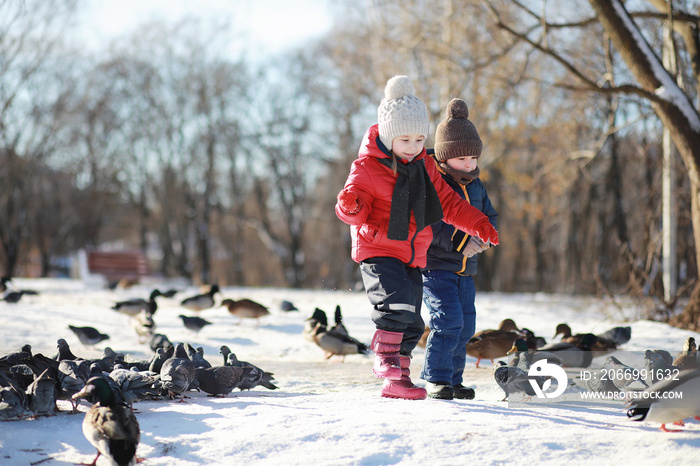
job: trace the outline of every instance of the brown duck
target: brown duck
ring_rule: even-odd
[[[554,337],[562,334],[561,342],[573,344],[579,348],[584,349],[584,338],[587,343],[591,343],[590,348],[593,352],[595,357],[617,350],[617,344],[616,342],[591,333],[572,334],[572,331],[569,325],[565,323],[559,323],[556,328]]]
[[[518,327],[512,319],[504,319],[499,325],[498,329],[489,329],[478,332],[468,341],[466,347],[468,355],[477,358],[476,366],[478,369],[481,359],[489,359],[493,365],[493,359],[507,356],[509,350],[512,348],[515,341],[519,336]]]
[[[259,319],[270,314],[268,308],[259,303],[249,299],[245,298],[240,300],[226,299],[222,299],[221,306],[227,308],[229,313],[238,317],[241,319],[238,323],[244,319]]]

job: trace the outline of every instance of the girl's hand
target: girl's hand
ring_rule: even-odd
[[[490,223],[487,218],[484,217],[475,224],[473,228],[476,236],[477,236],[485,243],[490,243],[494,245],[498,245],[499,243],[498,233],[494,227]]]
[[[353,215],[357,214],[360,210],[362,206],[361,200],[355,192],[344,189],[337,195],[337,201],[339,206],[345,214],[349,215]]]

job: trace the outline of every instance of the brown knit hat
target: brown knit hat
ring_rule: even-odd
[[[468,109],[467,105],[463,100],[455,98],[448,103],[446,111],[446,118],[437,127],[435,138],[435,156],[438,161],[444,162],[451,158],[469,156],[473,156],[480,157],[482,149],[482,142],[476,129],[472,122],[468,120]]]

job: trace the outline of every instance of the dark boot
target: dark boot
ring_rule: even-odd
[[[402,376],[402,372],[399,357],[400,346],[403,338],[403,333],[381,330],[377,330],[374,335],[370,346],[375,354],[375,358],[373,366],[373,372],[378,377],[393,380],[399,380]]]
[[[394,380],[386,379],[382,388],[381,393],[381,397],[415,400],[422,400],[426,398],[427,394],[424,388],[414,385],[410,378],[410,357],[406,356],[400,356],[400,364],[402,372],[402,377],[398,380]]]
[[[453,386],[453,394],[455,399],[462,399],[471,400],[475,398],[475,390],[471,388],[465,386],[460,384]]]

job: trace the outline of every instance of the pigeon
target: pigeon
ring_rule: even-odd
[[[11,386],[0,386],[0,421],[5,421],[19,419],[24,415],[27,409],[27,404],[26,395],[20,390]]]
[[[268,308],[258,302],[245,298],[240,300],[227,299],[223,299],[221,303],[221,307],[226,307],[231,314],[239,317],[238,324],[244,319],[256,319],[258,326],[260,322],[259,319],[270,314]]]
[[[117,302],[111,309],[131,317],[138,315],[142,311],[144,311],[152,316],[157,311],[157,306],[156,297],[160,296],[161,292],[157,289],[154,289],[151,293],[148,300],[140,299],[142,298],[134,298],[127,300]]]
[[[77,412],[77,405],[72,397],[83,389],[90,375],[90,364],[85,359],[78,359],[72,360],[67,359],[59,361],[58,376],[59,389],[57,398],[63,400],[67,400],[71,403],[73,413]]]
[[[24,294],[29,294],[22,290],[17,290],[19,291],[11,291],[6,293],[0,301],[4,300],[6,302],[11,304],[15,304],[19,302]]]
[[[174,346],[170,341],[166,335],[157,333],[152,335],[149,341],[149,346],[151,350],[155,352],[159,348],[166,350],[170,347]]]
[[[613,356],[609,356],[604,363],[603,368],[608,369],[608,373],[609,377],[618,390],[623,392],[636,391],[640,391],[646,389],[648,386],[642,377],[642,371],[633,368],[624,364]]]
[[[11,352],[1,357],[0,358],[0,365],[5,363],[9,366],[20,364],[25,364],[32,359],[31,345],[26,344],[18,351]]]
[[[298,311],[298,308],[291,302],[287,300],[282,300],[280,304],[280,310],[283,312],[289,312]]]
[[[140,439],[140,428],[135,413],[124,403],[118,402],[112,389],[106,380],[99,377],[94,377],[89,379],[82,390],[74,395],[73,399],[77,400],[84,398],[94,403],[86,413],[82,425],[83,435],[97,450],[97,455],[92,464],[96,464],[98,457],[105,456],[112,464],[127,465],[134,465],[137,461],[136,452]]]
[[[188,390],[195,379],[196,371],[196,367],[187,354],[185,347],[183,343],[176,343],[174,355],[163,362],[160,372],[160,379],[161,385],[171,399],[175,399],[176,395],[180,397],[179,402],[184,402],[184,393]]]
[[[248,362],[238,360],[237,357],[227,346],[224,345],[220,347],[220,352],[224,358],[224,365],[246,368],[251,368],[250,372],[244,375],[244,378],[238,386],[239,390],[249,390],[259,385],[272,390],[278,389],[278,387],[271,382],[274,381],[273,373],[263,371],[262,369]]]
[[[108,334],[103,334],[93,327],[88,326],[80,327],[69,325],[68,327],[79,339],[83,345],[88,346],[92,346],[110,338]]]
[[[199,388],[211,396],[224,397],[227,395],[243,381],[253,369],[252,367],[220,366],[202,367],[196,369],[196,378],[199,383]]]
[[[108,377],[115,382],[124,401],[131,409],[134,402],[147,398],[157,396],[160,394],[154,386],[160,378],[160,375],[151,376],[137,371],[117,367],[109,373]]]
[[[645,350],[644,361],[647,376],[646,380],[649,385],[659,380],[672,376],[673,372],[678,373],[679,369],[673,365],[673,358],[669,352],[665,350]]]
[[[204,351],[203,347],[197,347],[194,353],[189,357],[193,362],[197,368],[208,368],[213,366],[208,361],[204,357]]]
[[[220,291],[218,284],[213,284],[207,293],[200,294],[189,297],[181,301],[181,305],[186,308],[198,312],[213,307],[215,303],[213,296]]]
[[[195,316],[191,317],[180,314],[179,316],[183,323],[186,328],[196,333],[198,333],[202,328],[213,323],[205,319]]]
[[[648,421],[661,423],[660,430],[668,432],[677,432],[678,430],[666,428],[666,424],[671,423],[683,425],[683,419],[700,416],[700,370],[687,370],[673,376],[660,380],[646,389],[640,394],[646,396],[636,396],[626,404],[628,417],[634,421]]]
[[[575,377],[573,380],[574,384],[592,392],[603,393],[619,393],[619,390],[612,380],[607,369],[598,369],[594,370],[586,371],[584,378],[580,377]]]
[[[40,375],[36,376],[33,381],[28,387],[26,391],[28,400],[28,406],[35,416],[46,416],[53,415],[56,410],[56,393],[57,381],[49,377],[49,370],[45,369]]]
[[[631,326],[620,327],[622,326],[616,326],[602,333],[596,335],[598,339],[605,341],[609,341],[613,343],[618,346],[622,345],[628,342],[631,338]]]
[[[498,361],[493,365],[494,373],[494,378],[499,386],[504,391],[505,397],[500,401],[506,401],[511,394],[520,393],[529,397],[537,395],[529,381],[527,373],[520,368],[508,365],[502,361]],[[546,377],[533,377],[541,386],[546,378]]]
[[[69,345],[66,340],[61,338],[61,339],[57,340],[57,344],[58,352],[54,357],[57,361],[68,360],[74,360],[78,358],[72,352]]]

